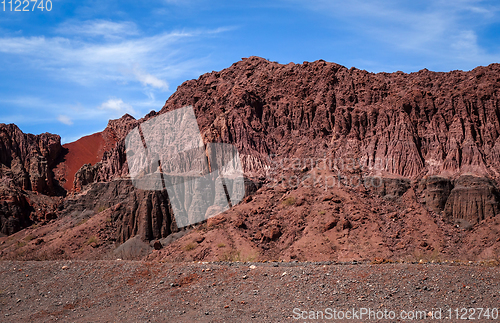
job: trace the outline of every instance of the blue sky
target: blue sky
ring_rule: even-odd
[[[8,2],[4,11],[0,2],[0,123],[15,123],[25,132],[35,133],[50,132],[60,134],[64,143],[104,129],[108,120],[128,113],[139,119],[151,110],[158,110],[183,81],[195,78],[204,73],[225,68],[244,57],[255,55],[282,63],[310,61],[321,59],[374,72],[415,71],[425,68],[436,71],[465,70],[500,61],[500,5],[495,1],[462,0],[448,1],[357,1],[310,1],[298,0],[252,1],[167,0],[133,1],[71,1],[52,0],[52,11],[11,12]]]

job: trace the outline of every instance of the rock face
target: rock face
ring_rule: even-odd
[[[0,124],[0,187],[2,194],[0,201],[4,202],[0,217],[1,233],[10,234],[23,228],[34,221],[44,221],[55,217],[55,204],[59,203],[59,198],[48,200],[42,196],[64,196],[68,191],[79,190],[87,184],[102,181],[107,181],[126,173],[124,150],[120,145],[128,132],[136,123],[135,119],[128,114],[117,120],[110,120],[106,129],[102,132],[85,137],[75,142],[61,146],[59,136],[46,133],[38,135],[25,134],[15,125]],[[30,191],[44,195],[41,196],[28,196]],[[73,190],[74,178],[78,179]]]
[[[107,182],[99,182],[84,186],[84,190],[79,194],[67,198],[59,207],[59,216],[76,215],[86,212],[97,213],[109,208],[113,208],[113,221],[118,223],[118,231],[117,242],[123,242],[134,236],[138,236],[144,240],[151,240],[164,238],[179,230],[167,191],[152,190],[148,191],[135,188],[130,179],[117,179]],[[188,200],[182,202],[186,205],[193,205],[196,198],[194,187],[186,186],[187,191],[184,195],[194,200]],[[252,194],[259,186],[249,179],[245,179],[246,195]],[[92,166],[85,166],[85,168],[92,168]]]
[[[487,218],[493,217],[499,213],[499,206],[500,196],[498,190],[494,182],[487,178],[469,175],[463,175],[454,180],[444,177],[434,176],[421,180],[424,187],[425,203],[427,207],[435,212],[439,213],[443,212],[444,217],[453,222],[457,220],[462,224],[473,225]]]
[[[61,147],[58,136],[46,134],[36,136],[23,134],[15,125],[0,125],[0,178],[12,182],[16,190],[2,196],[4,215],[0,217],[3,233],[11,233],[40,218],[47,221],[47,215],[37,215],[19,198],[25,190],[51,195],[70,193],[58,206],[57,217],[62,218],[83,212],[97,213],[102,208],[113,207],[113,221],[118,221],[117,241],[123,242],[136,235],[145,240],[162,239],[178,230],[166,191],[139,191],[130,183],[124,138],[132,129],[150,119],[192,104],[204,143],[227,143],[237,147],[246,178],[245,185],[247,193],[257,190],[262,182],[268,182],[270,170],[274,168],[285,174],[304,175],[319,168],[305,163],[325,163],[332,177],[339,175],[347,180],[354,175],[378,180],[378,185],[367,190],[362,187],[344,189],[350,194],[359,194],[360,200],[384,197],[376,203],[389,203],[399,210],[403,205],[412,210],[423,208],[449,221],[462,220],[474,224],[497,214],[499,197],[496,183],[500,175],[500,64],[494,64],[467,72],[438,73],[425,70],[409,74],[400,72],[375,74],[322,61],[283,65],[251,56],[223,70],[206,74],[182,84],[159,112],[151,112],[139,121],[127,115],[118,120],[111,121],[103,132]],[[376,228],[380,210],[339,213],[341,203],[332,202],[336,217],[313,225],[326,232],[342,230],[354,232],[371,217]],[[252,211],[263,218],[258,224],[237,220],[234,225],[241,230],[255,230],[266,243],[277,243],[284,239],[298,239],[300,232],[287,233],[287,228],[276,221],[271,227],[257,205]],[[395,223],[404,216],[392,210],[383,223]],[[394,240],[404,228],[398,226],[387,236]],[[269,211],[283,203],[278,195],[274,206],[264,201]],[[301,165],[297,169],[289,168],[293,158]],[[7,219],[8,212],[15,212],[17,220]],[[228,192],[217,192],[217,198],[223,199]],[[299,200],[295,207],[309,203]],[[276,195],[286,194],[280,190],[276,188]],[[326,210],[313,210],[322,215]]]
[[[445,206],[445,213],[447,217],[454,219],[465,220],[471,224],[475,224],[484,219],[495,216],[499,211],[499,195],[498,190],[489,179],[485,178],[468,175],[464,175],[457,179],[453,188],[450,193]]]
[[[47,133],[37,135],[25,134],[16,126],[12,124],[0,124],[0,234],[12,234],[37,221],[43,221],[54,216],[53,209],[53,203],[59,199],[55,196],[52,200],[49,196],[64,195],[64,191],[55,177],[53,170],[60,161],[62,154],[62,149],[59,136]]]
[[[500,131],[499,110],[500,64],[493,64],[487,67],[479,67],[469,72],[455,71],[447,73],[439,73],[423,70],[416,73],[372,73],[323,61],[308,63],[282,65],[251,56],[222,71],[205,74],[198,79],[184,82],[166,103],[161,113],[192,104],[207,141],[220,141],[237,144],[240,153],[255,156],[271,154],[303,156],[322,156],[324,152],[335,158],[358,157],[367,169],[412,178],[424,175],[453,174],[460,172],[471,172],[496,176],[500,173]]]
[[[435,212],[439,212],[443,211],[451,191],[453,187],[450,179],[442,177],[437,176],[433,176],[423,181],[423,183],[425,186],[425,200],[428,207]]]
[[[0,188],[0,233],[10,235],[22,229],[31,223],[29,216],[31,211],[30,206],[26,198],[22,193],[20,189],[13,187],[7,187],[3,185]]]
[[[231,143],[238,146],[245,171],[258,174],[263,165],[269,165],[267,155],[276,155],[280,158],[326,158],[343,161],[358,160],[365,174],[384,177],[384,183],[378,190],[378,194],[400,196],[408,187],[404,179],[414,179],[426,176],[440,176],[444,182],[436,181],[428,183],[427,197],[429,208],[442,211],[450,188],[446,182],[458,175],[470,173],[496,180],[500,173],[500,64],[493,64],[487,67],[479,67],[469,72],[455,71],[447,73],[436,73],[424,69],[416,73],[372,73],[323,61],[308,63],[282,65],[251,56],[222,71],[205,74],[198,79],[185,82],[167,102],[160,114],[187,105],[193,105],[205,140]],[[450,211],[451,217],[465,217],[465,208],[459,207]],[[486,198],[475,201],[482,205],[480,209],[494,210],[485,204]],[[393,180],[394,174],[403,180]]]
[[[57,195],[63,193],[58,184],[54,179],[53,169],[59,160],[62,149],[60,142],[60,136],[47,133],[38,135],[24,134],[15,124],[0,124],[0,178],[7,178],[12,180],[13,184],[20,188],[48,195]]]
[[[59,207],[59,212],[66,215],[79,214],[86,212],[97,213],[112,207],[113,209],[113,217],[112,221],[119,223],[117,241],[122,242],[136,235],[145,240],[150,240],[157,239],[168,236],[170,233],[178,231],[166,191],[149,191],[139,190],[134,187],[130,179],[118,179],[113,181],[95,183],[87,187],[85,191],[80,194],[68,197]]]
[[[92,135],[86,136],[72,143],[65,144],[63,147],[67,150],[64,157],[64,162],[60,164],[57,170],[64,183],[64,188],[68,191],[80,191],[83,186],[89,183],[103,180],[107,180],[124,175],[124,165],[125,161],[120,153],[124,152],[122,140],[127,134],[138,122],[130,115],[127,114],[119,119],[109,121],[107,127],[101,132]],[[89,172],[92,165],[92,173]]]
[[[396,198],[401,196],[407,191],[410,186],[410,180],[403,178],[382,178],[370,177],[365,180],[365,186],[375,192],[380,196],[390,199]]]

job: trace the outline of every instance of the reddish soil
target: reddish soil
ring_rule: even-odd
[[[398,261],[427,261],[442,262],[446,260],[485,261],[497,259],[500,251],[500,240],[498,236],[500,222],[498,217],[488,218],[471,227],[463,228],[443,219],[440,215],[423,207],[418,201],[423,192],[410,189],[402,196],[389,201],[376,195],[362,187],[355,189],[345,186],[326,189],[322,187],[285,187],[278,185],[274,187],[263,187],[252,196],[228,211],[210,219],[174,242],[169,244],[162,249],[153,251],[146,259],[170,261],[188,260],[201,261],[235,260],[248,261],[274,260],[295,261],[347,261],[351,260],[366,261],[382,258]],[[321,170],[323,175],[333,176],[327,171]]]
[[[65,180],[63,186],[63,188],[69,191],[73,189],[73,180],[76,173],[84,164],[94,164],[101,161],[104,153],[114,147],[116,143],[116,139],[107,130],[83,137],[74,142],[68,143],[62,146],[68,151],[64,157],[64,161],[58,165],[55,172],[58,173],[62,172]]]
[[[89,191],[84,191],[66,203],[78,201],[90,194],[88,209],[78,209],[51,221],[32,226],[6,237],[0,237],[0,258],[7,260],[54,260],[58,259],[103,260],[116,258],[155,261],[348,261],[374,261],[379,258],[394,261],[417,261],[441,263],[447,261],[498,261],[500,252],[500,217],[488,218],[473,226],[464,228],[442,219],[440,215],[423,207],[417,200],[422,193],[411,189],[402,196],[391,201],[384,199],[361,187],[355,189],[345,186],[331,188],[313,187],[270,187],[266,185],[230,210],[184,231],[176,240],[160,239],[163,249],[152,250],[153,241],[130,240],[119,247],[119,232],[125,228],[135,228],[128,220],[120,219],[117,215],[131,207],[121,201],[106,208],[97,204],[96,196],[111,203],[108,192],[121,196],[129,187],[112,186],[106,191],[96,191],[101,195],[91,195]],[[330,173],[322,169],[323,176]]]

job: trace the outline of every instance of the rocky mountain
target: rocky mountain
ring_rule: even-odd
[[[54,200],[59,200],[48,196],[57,196],[64,193],[54,175],[53,171],[60,159],[62,149],[59,136],[46,133],[39,135],[24,134],[18,127],[12,124],[8,125],[0,124],[0,233],[5,234],[15,233],[33,222],[54,218]]]
[[[79,225],[83,238],[93,233],[110,250],[136,236],[130,248],[143,248],[150,259],[220,259],[243,254],[261,259],[337,259],[368,258],[376,254],[386,257],[408,257],[417,254],[438,254],[446,258],[484,259],[498,256],[500,245],[497,240],[500,195],[497,182],[500,174],[500,64],[494,64],[469,71],[433,72],[424,69],[415,73],[372,73],[323,61],[284,65],[251,56],[224,70],[205,74],[182,84],[158,113],[153,111],[138,121],[128,115],[110,122],[104,131],[63,146],[56,135],[26,135],[13,125],[2,125],[0,152],[2,186],[1,233],[10,234],[32,224],[49,222],[59,230],[79,224],[67,219],[91,219],[104,212],[108,215],[101,225],[87,228],[85,222]],[[172,207],[165,191],[143,191],[133,187],[129,177],[124,137],[135,127],[160,115],[190,105],[193,109],[205,144],[217,142],[232,144],[238,149],[246,179],[247,197],[243,203],[193,229],[179,230],[172,215]],[[33,216],[35,208],[28,201],[33,192],[42,193],[47,217]],[[19,250],[15,245],[3,243],[2,257],[16,257]],[[26,246],[31,252],[54,247],[54,243],[30,243]],[[40,235],[44,226],[16,233],[20,237]],[[168,247],[153,252],[147,242],[158,240]],[[80,254],[63,244],[59,249],[68,257]],[[76,239],[75,244],[85,246],[85,241]]]

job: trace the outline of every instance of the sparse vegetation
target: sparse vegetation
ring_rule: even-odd
[[[224,243],[218,243],[217,246],[218,248],[222,248],[226,246]]]
[[[500,262],[496,259],[491,259],[489,260],[485,260],[480,263],[483,265],[489,267],[496,267],[500,266]]]
[[[395,261],[391,259],[388,259],[380,257],[375,257],[371,262],[371,264],[381,264],[390,263],[394,263]]]
[[[78,222],[76,226],[82,225],[83,224],[87,222],[88,220],[88,218],[84,218],[86,219],[82,219],[79,223]]]
[[[230,262],[254,262],[258,255],[257,253],[245,256],[242,256],[240,251],[235,249],[232,249],[225,252],[220,256],[219,257],[219,261]]]
[[[442,262],[441,255],[439,251],[435,249],[432,253],[416,252],[414,254],[415,259],[414,260],[415,262],[424,263],[440,263]]]
[[[18,260],[22,260],[45,261],[49,261],[65,259],[70,259],[68,255],[64,253],[64,251],[60,249],[50,249],[48,250],[44,250],[40,252],[30,253],[29,256],[22,258],[18,258]]]
[[[187,251],[189,251],[195,249],[197,246],[197,244],[193,242],[192,242],[188,243],[188,244],[184,246],[184,250]]]
[[[253,253],[255,254],[248,255],[243,258],[243,261],[246,262],[253,262],[257,259],[258,255],[258,253]]]
[[[26,242],[24,241],[18,241],[17,243],[17,247],[20,248],[24,247],[26,244]]]
[[[98,211],[99,213],[104,211],[109,208],[106,206],[100,206],[98,209]]]
[[[98,243],[98,239],[94,236],[90,236],[86,243],[88,245],[89,245],[93,243]]]
[[[234,262],[241,261],[240,251],[233,249],[223,253],[219,258],[220,261],[230,262]]]
[[[28,242],[34,239],[35,238],[34,236],[30,234],[31,235],[27,235],[23,240],[27,241]]]
[[[293,197],[289,197],[285,199],[282,203],[287,206],[291,206],[295,204],[296,202],[295,198]]]
[[[324,210],[320,210],[318,213],[321,215],[325,215],[326,213],[326,211]]]

